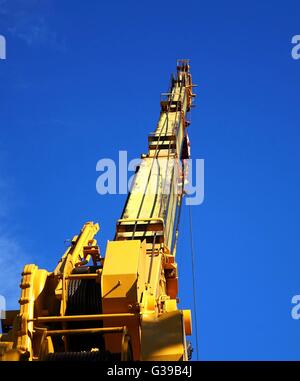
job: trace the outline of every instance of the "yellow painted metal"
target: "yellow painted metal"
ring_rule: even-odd
[[[28,321],[33,321],[37,323],[54,322],[65,322],[84,321],[101,320],[117,318],[119,319],[122,318],[122,319],[129,318],[135,318],[136,316],[135,314],[131,313],[125,313],[121,314],[103,314],[85,315],[81,315],[59,316],[54,316],[38,317]]]
[[[66,308],[66,297],[65,292],[67,285],[67,279],[70,275],[72,271],[77,264],[82,262],[84,255],[84,248],[89,245],[95,246],[97,242],[94,240],[94,236],[96,235],[99,230],[99,225],[92,222],[87,222],[83,227],[79,236],[74,236],[72,240],[72,244],[67,250],[61,259],[55,270],[53,274],[60,275],[61,279],[56,287],[55,292],[56,297],[62,301],[60,311],[63,316]]]
[[[142,271],[146,255],[146,249],[145,244],[138,240],[132,240],[130,241],[108,241],[107,246],[101,281],[102,285],[102,307],[104,313],[125,313],[129,311],[129,306],[134,306],[139,302],[144,286],[143,271]]]
[[[177,300],[175,299],[169,299],[165,301],[165,312],[168,312],[177,311]]]
[[[178,68],[177,77],[173,82],[169,93],[163,95],[160,117],[155,132],[148,137],[149,149],[147,155],[143,155],[139,169],[136,174],[131,192],[126,204],[120,222],[117,226],[116,240],[126,243],[133,239],[138,240],[146,240],[146,259],[143,267],[146,281],[139,308],[141,317],[141,359],[146,360],[172,360],[187,359],[185,336],[191,333],[191,319],[187,312],[179,311],[177,304],[178,282],[177,265],[175,261],[176,244],[178,236],[176,216],[182,200],[182,151],[188,123],[186,116],[192,105],[192,83],[188,61],[178,61]],[[145,220],[162,219],[162,233],[151,227],[150,223],[142,225]]]
[[[108,241],[107,246],[101,281],[102,285],[102,305],[103,313],[108,314],[116,314],[132,312],[139,308],[139,302],[142,293],[145,287],[144,268],[144,264],[146,257],[146,244],[138,240],[132,240],[130,241]],[[133,345],[133,350],[135,358],[139,358],[140,348],[140,341],[138,320],[138,316],[135,320],[128,321],[127,325]],[[108,350],[115,352],[119,349],[115,338],[110,335],[105,335],[105,343]],[[122,320],[113,318],[104,321],[104,326],[110,326],[117,323]]]
[[[154,318],[148,315],[144,316],[141,325],[141,340],[142,344],[141,349],[141,360],[152,361],[174,361],[187,360],[185,337],[183,326],[183,315],[181,311],[175,310],[177,311],[168,312],[163,314],[158,317]]]
[[[72,274],[68,276],[65,277],[65,280],[68,280],[73,279],[71,280],[80,279],[101,279],[101,271],[99,271],[99,272],[87,274]]]
[[[33,356],[33,343],[31,338],[33,337],[33,323],[27,320],[33,319],[35,312],[38,308],[38,304],[37,300],[44,288],[49,273],[45,270],[39,270],[37,266],[33,264],[25,265],[22,275],[21,290],[21,297],[19,301],[20,305],[20,312],[17,317],[17,334],[15,338],[14,346],[20,353],[24,354],[30,358]]]
[[[53,330],[45,330],[42,328],[41,330],[46,332],[46,336],[53,336],[58,335],[60,336],[74,334],[78,335],[98,333],[116,333],[123,332],[124,328],[125,327],[111,327],[107,328],[94,328],[74,329]],[[38,331],[38,328],[35,329]]]
[[[79,235],[73,238],[71,245],[61,259],[58,265],[53,273],[40,269],[34,264],[30,264],[25,266],[22,273],[22,280],[20,285],[21,291],[21,296],[19,301],[20,309],[15,318],[12,329],[8,334],[0,336],[0,358],[4,359],[13,357],[21,359],[34,360],[39,358],[39,354],[53,349],[51,339],[44,340],[40,333],[36,331],[35,323],[45,314],[55,315],[60,311],[61,315],[64,315],[67,301],[66,289],[68,280],[81,278],[90,279],[96,279],[101,277],[101,273],[93,274],[77,274],[73,277],[71,273],[83,256],[84,248],[89,245],[95,245],[94,236],[99,229],[99,225],[88,221],[84,226]]]
[[[192,322],[191,311],[189,310],[183,310],[184,325],[185,329],[185,334],[188,336],[192,334]]]
[[[68,336],[90,333],[103,334],[105,341],[105,349],[113,353],[121,353],[121,360],[128,359],[131,345],[134,360],[187,360],[187,351],[186,336],[191,334],[191,314],[189,310],[181,311],[178,307],[178,273],[175,258],[176,244],[178,236],[178,223],[177,218],[183,195],[182,191],[183,149],[187,136],[188,116],[194,95],[191,90],[193,86],[188,61],[184,60],[177,63],[177,76],[173,79],[170,91],[162,96],[160,116],[155,131],[149,135],[148,141],[149,145],[148,153],[143,155],[121,218],[117,223],[115,240],[107,243],[105,257],[100,259],[100,252],[95,236],[99,230],[99,225],[89,221],[84,225],[79,235],[75,235],[66,251],[53,272],[39,269],[36,265],[26,265],[22,274],[20,309],[14,321],[12,330],[0,336],[0,360],[17,359],[37,360],[44,359],[48,353],[56,351],[55,339],[58,335],[64,343],[64,350],[68,350]],[[98,282],[101,286],[102,314],[87,314],[66,316],[68,303],[68,286],[72,280],[82,282]],[[88,264],[91,260],[99,266],[90,273],[82,273],[75,271]],[[84,326],[84,322],[103,321],[103,328]],[[82,328],[70,328],[69,323],[81,321]]]

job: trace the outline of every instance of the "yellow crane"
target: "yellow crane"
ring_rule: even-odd
[[[85,223],[79,234],[74,236],[68,248],[53,271],[38,268],[35,264],[26,265],[22,271],[20,306],[19,311],[7,311],[6,319],[2,323],[2,334],[0,338],[0,359],[5,360],[46,360],[50,361],[85,360],[188,360],[190,350],[186,338],[191,332],[191,310],[178,310],[178,272],[175,258],[181,207],[184,192],[186,161],[189,157],[189,145],[187,130],[189,125],[188,114],[191,109],[194,95],[189,60],[178,60],[176,77],[172,76],[169,92],[162,94],[160,115],[156,130],[148,136],[149,149],[147,154],[142,155],[121,217],[117,222],[114,240],[108,241],[104,258],[100,254],[95,236],[99,230],[99,224],[91,222]]]

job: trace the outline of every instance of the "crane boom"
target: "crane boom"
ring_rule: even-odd
[[[70,245],[53,272],[40,269],[34,264],[26,265],[22,273],[20,310],[9,313],[3,324],[4,332],[0,338],[0,355],[2,359],[51,360],[71,359],[84,360],[92,359],[105,360],[188,360],[190,351],[185,337],[191,334],[191,310],[178,310],[178,275],[175,257],[181,206],[184,192],[186,161],[189,157],[189,143],[187,133],[188,115],[193,103],[193,87],[188,60],[178,60],[177,65],[177,76],[172,78],[169,92],[161,95],[160,116],[155,131],[148,136],[148,153],[141,156],[121,217],[117,222],[115,238],[107,243],[105,257],[101,257],[95,236],[99,229],[99,225],[87,221],[78,236],[74,236]]]

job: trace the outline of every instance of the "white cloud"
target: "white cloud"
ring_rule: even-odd
[[[3,173],[1,178],[0,176],[0,295],[4,296],[6,300],[7,309],[14,309],[18,308],[18,300],[20,296],[20,290],[19,286],[21,279],[21,275],[24,265],[32,262],[32,256],[26,254],[19,243],[16,235],[17,225],[14,221],[12,225],[13,216],[12,191],[9,181]]]
[[[4,296],[6,300],[7,308],[18,308],[18,300],[20,296],[20,289],[19,285],[21,280],[21,273],[26,262],[26,256],[17,242],[13,238],[9,238],[4,236],[0,234],[0,295]]]
[[[50,20],[45,17],[46,12],[43,8],[43,3],[40,3],[35,0],[27,1],[20,1],[17,3],[9,3],[5,0],[0,0],[0,16],[3,16],[1,21],[2,27],[1,29],[4,34],[5,29],[8,34],[21,40],[29,47],[38,46],[43,46],[45,45],[51,49],[54,49],[58,51],[65,51],[66,49],[65,39],[56,32],[51,25]]]

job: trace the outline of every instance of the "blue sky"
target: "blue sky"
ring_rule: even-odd
[[[127,150],[129,159],[137,157],[147,150],[147,134],[153,130],[159,114],[159,94],[167,90],[170,73],[174,71],[177,58],[190,58],[193,78],[197,85],[197,107],[193,112],[190,133],[192,157],[205,159],[205,202],[192,208],[196,258],[197,309],[199,337],[199,359],[206,360],[299,360],[300,321],[291,319],[291,297],[300,293],[299,265],[300,165],[299,100],[300,62],[291,58],[291,37],[300,33],[300,4],[296,1],[161,1],[144,2],[140,1],[81,2],[50,0],[0,0],[0,33],[7,38],[7,59],[0,61],[0,293],[6,295],[10,309],[17,306],[19,277],[23,264],[32,262],[52,270],[65,249],[64,241],[78,232],[85,221],[92,220],[100,222],[99,241],[103,252],[107,240],[113,237],[115,222],[120,216],[126,195],[98,196],[95,187],[97,178],[96,163],[101,158],[117,159],[119,150]],[[177,257],[180,265],[180,295],[182,308],[192,307],[188,213],[186,208],[183,213]]]

